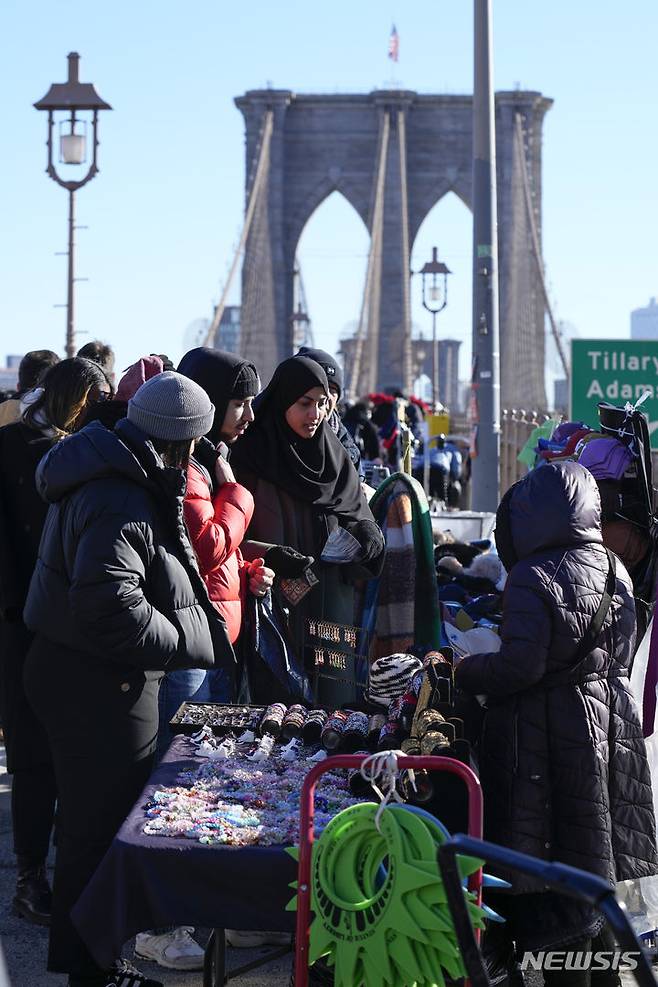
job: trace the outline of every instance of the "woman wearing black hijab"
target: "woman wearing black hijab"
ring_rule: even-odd
[[[341,443],[326,421],[329,389],[326,373],[317,362],[297,355],[280,364],[267,388],[258,398],[254,423],[235,445],[232,462],[239,480],[253,493],[255,505],[249,536],[259,541],[289,545],[298,551],[317,560],[313,568],[319,581],[296,606],[290,606],[289,626],[291,645],[301,653],[304,645],[306,620],[310,617],[347,624],[354,622],[354,581],[376,577],[383,563],[384,539],[369,509],[358,475]],[[361,545],[360,560],[340,565],[322,563],[319,558],[329,535],[339,527],[347,530]],[[320,698],[328,702],[349,700],[354,697],[334,691],[329,680],[323,678]]]

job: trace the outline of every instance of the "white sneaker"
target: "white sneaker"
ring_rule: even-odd
[[[149,932],[137,934],[135,945],[135,956],[144,959],[152,960],[162,967],[175,970],[196,971],[203,969],[204,951],[201,947],[192,937],[195,928],[183,926],[161,934],[154,934]]]
[[[231,946],[235,948],[254,948],[265,945],[290,945],[292,941],[292,936],[290,933],[249,931],[226,929],[225,934],[226,942]]]

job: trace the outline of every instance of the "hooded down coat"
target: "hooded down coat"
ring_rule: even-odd
[[[239,637],[242,621],[246,568],[239,548],[252,518],[254,507],[253,495],[239,483],[224,483],[211,495],[211,479],[204,466],[193,457],[187,471],[187,487],[184,504],[184,515],[190,537],[209,596],[225,620],[231,644],[235,643]]]
[[[96,422],[58,443],[40,462],[35,479],[40,493],[50,505],[23,616],[30,629],[76,655],[87,676],[93,677],[93,667],[115,668],[118,678],[129,668],[160,673],[181,667],[206,667],[235,661],[224,622],[210,602],[183,522],[184,472],[165,466],[144,434],[125,418],[111,431]]]
[[[598,488],[590,473],[574,462],[544,465],[515,485],[499,507],[496,534],[499,552],[509,572],[503,603],[502,646],[499,653],[466,656],[456,669],[456,683],[466,691],[488,697],[480,750],[480,770],[484,790],[485,838],[539,858],[557,860],[599,875],[611,883],[657,873],[656,838],[650,777],[639,719],[628,678],[635,634],[635,612],[630,580],[621,562],[617,562],[616,591],[596,647],[575,671],[577,649],[601,602],[610,565],[602,545]],[[529,880],[514,879],[514,891],[538,890]],[[563,684],[552,684],[546,677],[559,673]]]

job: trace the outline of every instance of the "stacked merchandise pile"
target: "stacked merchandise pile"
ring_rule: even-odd
[[[256,846],[283,845],[298,840],[299,802],[302,783],[313,761],[327,756],[324,744],[334,744],[333,719],[338,718],[342,732],[349,717],[341,710],[332,717],[323,709],[309,709],[299,704],[274,703],[267,707],[238,706],[215,704],[183,703],[170,724],[175,731],[188,735],[189,752],[204,760],[199,766],[180,773],[176,785],[156,791],[146,806],[147,822],[143,830],[149,835],[185,837],[208,845]],[[318,798],[317,824],[321,827],[341,809],[354,803],[347,780],[342,774],[331,773],[326,776],[322,793]]]
[[[409,754],[419,753],[455,757],[470,764],[470,747],[464,736],[464,722],[455,714],[451,664],[445,655],[432,651],[423,660],[408,654],[390,655],[373,663],[361,708],[331,710],[279,703],[264,707],[184,703],[170,724],[176,732],[187,734],[190,754],[203,759],[202,764],[179,775],[176,785],[156,791],[146,807],[147,820],[144,831],[150,835],[185,837],[208,845],[261,846],[294,843],[298,840],[299,799],[303,780],[314,762],[336,753],[367,753],[398,748]],[[372,791],[358,771],[328,773],[316,801],[316,825],[320,829],[339,811],[360,799],[373,797]],[[412,783],[403,775],[400,781],[401,796],[411,802],[428,804],[435,789],[429,777],[417,774]]]
[[[464,735],[464,723],[454,712],[454,690],[449,652],[428,652],[423,661],[410,654],[395,654],[376,660],[371,667],[368,687],[364,696],[372,708],[379,708],[380,712],[371,714],[371,725],[380,724],[376,745],[377,750],[398,749],[409,755],[436,755],[452,757],[470,763],[470,746]]]
[[[446,544],[437,549],[437,571],[438,593],[441,607],[443,642],[452,648],[455,658],[459,659],[467,654],[499,651],[500,647],[499,631],[502,620],[502,597],[506,576],[502,563],[488,542],[477,542],[472,545]]]
[[[632,577],[638,597],[648,601],[646,582],[652,583],[651,561],[653,542],[649,536],[653,523],[654,501],[649,434],[646,418],[636,406],[617,407],[603,402],[598,408],[600,423],[596,430],[581,422],[563,422],[555,428],[549,438],[540,437],[534,449],[536,468],[547,462],[566,459],[578,462],[590,471],[596,480],[601,495],[603,543],[620,557]]]

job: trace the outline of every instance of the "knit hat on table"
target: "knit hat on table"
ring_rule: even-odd
[[[148,436],[166,441],[182,441],[197,438],[206,434],[212,426],[215,409],[206,392],[198,384],[181,374],[171,371],[166,371],[146,381],[139,388],[128,404],[127,417]]]
[[[414,655],[403,653],[396,653],[375,660],[370,667],[368,686],[365,694],[367,701],[376,705],[387,707],[392,701],[401,696],[408,690],[413,675],[423,667],[422,661]]]

